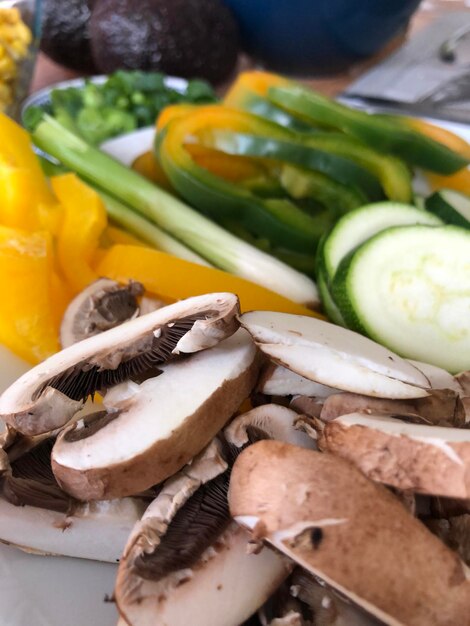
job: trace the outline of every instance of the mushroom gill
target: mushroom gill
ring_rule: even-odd
[[[0,418],[24,434],[35,435],[48,432],[61,427],[81,409],[85,399],[98,391],[104,391],[125,381],[140,382],[159,373],[159,366],[178,355],[193,353],[210,348],[233,334],[237,329],[238,297],[229,293],[216,293],[190,298],[162,308],[80,341],[46,359],[17,380],[0,396]]]

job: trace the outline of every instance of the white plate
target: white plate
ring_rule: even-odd
[[[117,567],[111,564],[106,564],[62,557],[44,557],[26,554],[14,548],[0,545],[0,626],[116,626],[117,614],[114,604],[104,602],[105,596],[112,594]],[[102,148],[117,159],[128,165],[140,154],[151,149],[154,137],[154,127],[148,127],[106,142]],[[459,124],[438,122],[440,125],[454,132],[470,142],[470,128]]]

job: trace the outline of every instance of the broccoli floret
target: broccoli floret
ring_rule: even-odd
[[[113,108],[105,107],[98,109],[88,107],[81,110],[76,121],[77,127],[80,133],[86,140],[95,145],[98,145],[110,137],[133,131],[137,128],[136,119],[131,113]]]

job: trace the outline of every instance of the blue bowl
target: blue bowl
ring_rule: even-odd
[[[375,53],[404,28],[421,0],[223,0],[232,10],[239,23],[243,45],[247,52],[270,69],[289,74],[329,74],[343,69],[352,63]]]

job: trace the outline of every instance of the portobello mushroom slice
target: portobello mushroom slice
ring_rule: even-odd
[[[214,293],[187,299],[132,320],[66,348],[30,370],[9,387],[0,398],[0,418],[24,434],[34,435],[51,431],[64,425],[79,411],[87,397],[98,391],[104,391],[124,381],[138,381],[150,375],[155,376],[160,365],[179,354],[187,354],[210,348],[237,330],[238,299],[235,295],[227,293]]]
[[[345,392],[329,396],[325,401],[319,417],[324,421],[330,421],[338,417],[352,413],[395,415],[401,418],[423,424],[462,427],[465,423],[465,411],[459,395],[453,389],[432,389],[427,397],[407,400],[394,400],[378,398],[373,398],[363,395]]]
[[[290,566],[287,560],[267,550],[257,554],[248,553],[248,535],[230,519],[227,495],[234,450],[221,441],[215,439],[202,454],[178,474],[168,480],[157,498],[149,507],[131,535],[119,567],[115,592],[116,603],[124,623],[133,626],[153,626],[157,623],[169,626],[179,626],[189,622],[194,626],[206,626],[210,624],[237,626],[251,615],[262,604],[289,573]]]
[[[429,382],[425,375],[410,363],[364,336],[315,318],[274,312],[253,311],[240,316],[241,325],[248,330],[259,348],[275,362],[306,378],[330,387],[376,397],[402,399],[428,396]]]
[[[62,488],[77,499],[89,501],[122,497],[140,492],[167,479],[180,469],[205,447],[234,414],[256,384],[259,368],[259,360],[256,349],[248,333],[241,329],[236,333],[210,350],[203,351],[188,358],[161,365],[161,375],[146,380],[139,384],[133,382],[123,383],[108,391],[104,400],[105,411],[92,423],[75,422],[61,432],[52,451],[52,465],[55,477]]]
[[[244,450],[233,466],[229,494],[230,511],[236,521],[251,531],[254,538],[261,540],[290,557],[305,570],[322,580],[382,622],[395,626],[445,626],[468,623],[470,612],[470,583],[468,570],[455,553],[450,550],[418,520],[412,517],[395,497],[382,486],[372,482],[351,464],[340,458],[274,441],[260,441]]]
[[[8,449],[4,450],[2,469],[0,473],[0,542],[15,546],[25,551],[38,554],[59,555],[112,562],[118,562],[130,532],[143,513],[148,502],[148,497],[138,497],[87,504],[76,500],[61,490],[52,473],[50,456],[55,437],[41,437],[33,439],[17,436],[14,441],[10,440]]]
[[[358,412],[336,418],[326,424],[319,434],[318,443],[320,449],[330,452],[349,460],[371,479],[404,490],[411,490],[418,493],[457,498],[470,498],[470,430],[408,423],[393,417],[375,414],[365,415]]]
[[[126,285],[122,285],[115,281],[105,278],[100,278],[88,286],[71,301],[66,310],[63,317],[60,330],[60,339],[62,348],[68,347],[77,342],[115,327],[138,316],[140,312],[138,298],[144,294],[144,287],[140,282],[131,281]]]

